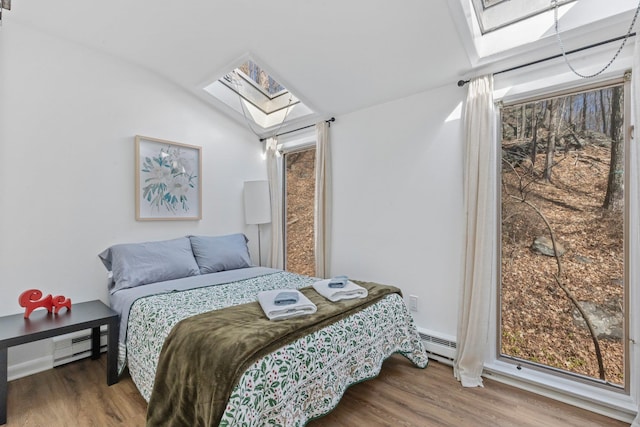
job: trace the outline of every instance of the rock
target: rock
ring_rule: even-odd
[[[592,261],[590,258],[579,255],[576,255],[574,258],[576,261],[585,264],[589,264],[593,263],[593,259]]]
[[[585,137],[589,142],[591,144],[603,147],[609,147],[611,144],[611,139],[606,135],[602,133],[595,131],[588,130],[583,132]]]
[[[544,236],[538,236],[534,241],[531,247],[532,251],[548,256],[555,256],[551,239]],[[566,251],[563,245],[556,240],[556,247],[559,256],[563,256]]]
[[[531,150],[529,142],[521,142],[513,144],[504,145],[502,149],[502,159],[514,166],[521,164],[524,160],[528,158]],[[511,169],[507,166],[503,165],[506,169]]]
[[[621,310],[621,301],[617,300],[613,300],[602,304],[598,304],[588,301],[580,301],[581,307],[585,311],[591,322],[598,339],[606,339],[618,341],[622,340],[623,336],[623,314]],[[577,309],[573,306],[572,315],[574,320],[574,324],[588,330],[586,323]]]

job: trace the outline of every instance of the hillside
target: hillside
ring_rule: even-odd
[[[545,183],[541,178],[545,154],[537,154],[534,166],[530,161],[522,162],[513,170],[505,166],[503,171],[502,278],[502,351],[511,356],[598,378],[599,373],[592,340],[579,313],[553,277],[559,272],[555,257],[542,255],[531,247],[536,238],[549,235],[546,225],[532,207],[518,200],[521,193],[519,189],[525,186],[526,200],[536,207],[548,220],[559,242],[566,252],[560,257],[562,272],[559,278],[585,309],[597,327],[607,380],[619,384],[624,384],[622,324],[624,269],[623,230],[620,214],[606,212],[602,207],[606,191],[610,157],[610,148],[602,144],[603,138],[589,139],[583,148],[556,151],[551,182]]]

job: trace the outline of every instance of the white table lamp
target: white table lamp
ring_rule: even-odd
[[[245,222],[249,225],[258,225],[258,235],[259,265],[262,265],[261,250],[261,233],[260,224],[271,223],[271,211],[269,185],[268,181],[264,180],[258,181],[244,181],[244,194]]]

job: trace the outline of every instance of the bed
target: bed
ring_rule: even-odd
[[[204,341],[190,336],[174,346],[192,356],[193,360],[170,358],[169,353],[174,337],[189,322],[209,316],[246,316],[241,310],[252,310],[267,331],[277,327],[286,328],[289,321],[269,322],[262,313],[256,313],[258,292],[276,289],[299,289],[318,303],[318,314],[331,305],[309,287],[319,279],[278,270],[251,265],[244,234],[226,236],[191,236],[167,241],[114,245],[99,255],[112,276],[110,287],[111,306],[121,317],[118,369],[121,374],[126,367],[144,399],[149,402],[148,425],[300,426],[331,411],[349,386],[378,375],[383,361],[395,353],[403,354],[418,368],[426,367],[428,360],[420,338],[400,294],[392,288],[362,283],[374,298],[358,307],[346,308],[343,314],[295,334],[285,333],[284,339],[273,343],[242,364],[238,375],[232,376],[226,392],[211,398],[208,391],[222,389],[217,373],[225,370],[188,371],[208,364],[212,355],[220,359],[238,345]],[[184,348],[184,342],[195,342],[203,354]],[[223,403],[200,409],[211,400],[219,400]],[[223,334],[234,325],[219,327]],[[166,378],[179,378],[170,384]]]

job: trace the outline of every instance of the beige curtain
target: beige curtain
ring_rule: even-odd
[[[272,268],[283,269],[284,266],[283,221],[282,185],[281,172],[282,165],[281,156],[277,149],[277,138],[267,138],[266,143],[267,169],[267,175],[269,183],[271,210],[271,242],[268,260],[268,266]]]
[[[640,427],[640,379],[638,374],[640,370],[640,337],[638,308],[640,304],[640,266],[637,261],[640,256],[640,225],[637,220],[640,216],[640,203],[639,199],[640,185],[640,148],[638,144],[638,134],[640,130],[640,41],[636,36],[634,53],[631,86],[632,122],[634,129],[630,147],[629,176],[630,195],[628,199],[630,204],[629,211],[630,252],[629,257],[629,288],[631,301],[630,306],[636,308],[633,314],[634,320],[631,324],[630,331],[630,337],[634,340],[630,343],[631,351],[630,359],[635,365],[634,369],[635,375],[635,397],[638,404],[638,413],[631,426]]]
[[[314,243],[315,265],[315,276],[322,278],[326,278],[329,274],[329,268],[328,264],[329,256],[330,230],[331,196],[331,180],[329,130],[329,123],[324,121],[315,125],[317,135],[316,146],[315,169],[315,192],[314,215]]]
[[[482,386],[482,373],[488,341],[490,306],[491,306],[492,274],[495,262],[496,220],[496,121],[493,97],[493,75],[488,75],[470,80],[467,96],[464,118],[466,148],[465,152],[464,185],[463,193],[466,218],[466,243],[463,260],[463,282],[459,308],[457,342],[457,354],[454,364],[454,374],[464,387],[473,387]]]

